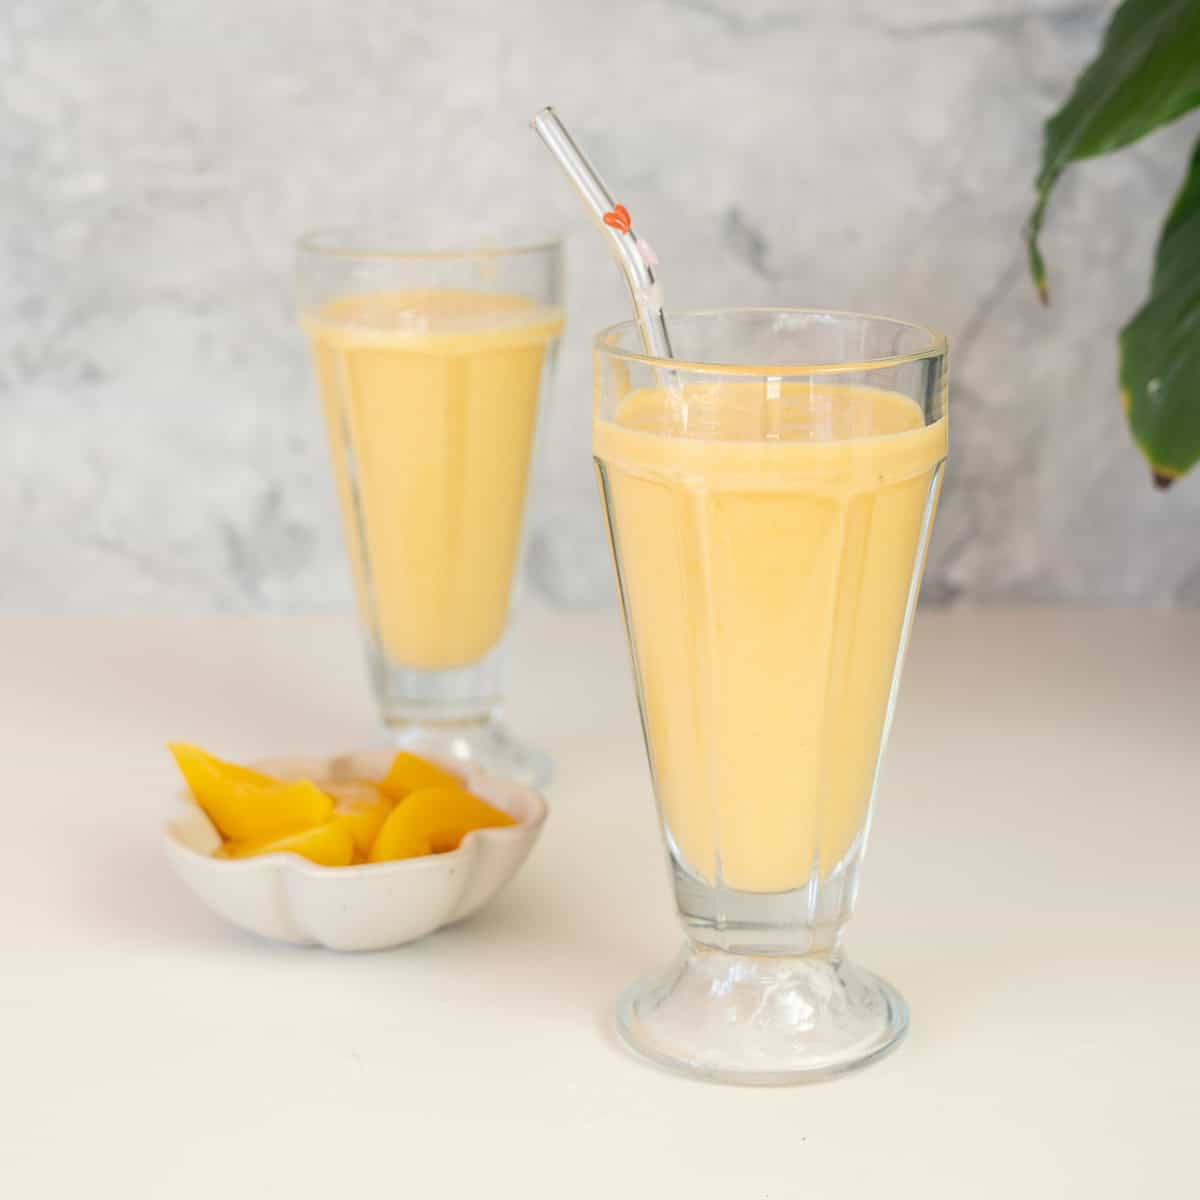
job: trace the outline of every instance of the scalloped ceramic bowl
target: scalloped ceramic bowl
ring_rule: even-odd
[[[168,822],[165,838],[166,853],[177,875],[203,903],[238,927],[266,937],[300,945],[319,945],[338,951],[380,950],[405,944],[478,911],[515,875],[534,845],[548,812],[544,797],[534,789],[488,775],[472,767],[443,760],[439,763],[461,777],[472,792],[518,819],[516,825],[477,830],[466,835],[457,851],[404,860],[335,868],[321,866],[288,852],[238,860],[213,858],[221,838],[205,813],[184,792],[179,795],[178,813]],[[392,758],[390,751],[351,753],[331,759],[285,759],[256,764],[258,768],[284,779],[310,778],[319,783],[384,777]]]

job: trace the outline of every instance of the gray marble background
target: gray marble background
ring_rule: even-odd
[[[451,234],[459,214],[551,223],[570,231],[569,324],[537,517],[534,571],[566,598],[611,600],[588,456],[589,334],[627,312],[617,272],[525,123],[537,107],[554,102],[656,244],[675,306],[782,302],[880,310],[946,328],[953,348],[953,454],[927,578],[932,601],[1200,604],[1200,474],[1158,494],[1124,430],[1115,381],[1115,332],[1144,295],[1153,240],[1198,126],[1186,122],[1115,158],[1073,170],[1053,207],[1047,240],[1055,305],[1041,310],[1025,277],[1019,231],[1029,202],[1042,122],[1093,50],[1110,5],[1070,0],[559,0],[7,0],[0,12],[0,378],[4,411],[0,452],[0,607],[12,610],[323,608],[345,604],[348,588],[321,431],[290,299],[290,243],[303,228],[361,218],[401,220],[430,236]]]

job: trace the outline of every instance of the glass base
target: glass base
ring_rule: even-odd
[[[688,943],[672,965],[638,980],[620,999],[616,1015],[619,1032],[629,1047],[653,1062],[683,1074],[718,1082],[748,1085],[781,1085],[820,1081],[869,1064],[895,1047],[909,1027],[906,1001],[889,984],[836,955],[790,956],[733,954]]]
[[[516,739],[494,717],[472,720],[425,722],[406,721],[389,723],[389,733],[395,748],[418,754],[431,754],[471,764],[497,776],[534,787],[544,787],[553,775],[553,761],[543,752]]]

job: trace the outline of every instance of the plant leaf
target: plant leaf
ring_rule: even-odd
[[[1074,161],[1109,152],[1136,140],[1200,104],[1200,0],[1124,0],[1111,19],[1099,53],[1078,79],[1074,91],[1062,108],[1045,124],[1041,165],[1036,184],[1037,199],[1026,228],[1030,270],[1043,302],[1047,297],[1045,265],[1037,243],[1047,203],[1060,174]]]
[[[1200,460],[1200,141],[1197,142],[1182,186],[1166,219],[1156,252],[1150,295],[1145,304],[1123,329],[1120,336],[1122,394],[1133,436],[1148,460],[1160,486],[1165,486]]]

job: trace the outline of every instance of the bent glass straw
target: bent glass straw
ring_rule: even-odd
[[[656,276],[657,257],[648,243],[633,232],[628,209],[615,201],[591,164],[567,131],[552,108],[546,106],[529,123],[556,159],[578,194],[605,234],[630,289],[645,352],[657,358],[674,358],[663,312],[663,292]]]

